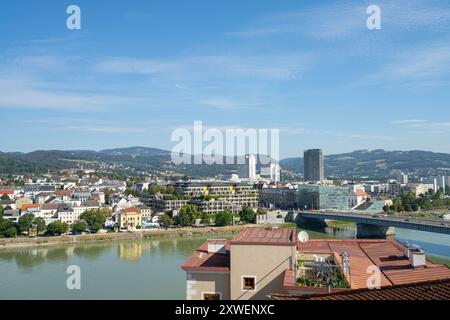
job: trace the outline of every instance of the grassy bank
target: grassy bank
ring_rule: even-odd
[[[443,264],[449,267],[450,269],[450,259],[448,259],[444,257],[428,256],[427,259],[433,263],[438,264]]]
[[[218,234],[233,234],[238,232],[247,225],[238,226],[215,227],[197,228],[186,228],[163,230],[144,230],[139,232],[129,233],[127,232],[121,233],[90,234],[69,236],[37,237],[29,238],[31,237],[0,238],[0,250],[3,248],[7,248],[41,246],[48,246],[62,244],[87,243],[92,242],[111,241],[133,239],[173,238],[197,236],[204,236]]]
[[[326,220],[326,224],[331,227],[336,226],[336,227],[345,226],[354,226],[355,224],[356,223],[346,221],[330,220]]]

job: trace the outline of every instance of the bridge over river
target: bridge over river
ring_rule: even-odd
[[[357,224],[357,236],[361,237],[365,237],[385,235],[392,233],[394,228],[399,228],[445,234],[450,234],[450,221],[436,219],[432,219],[405,217],[391,216],[383,213],[377,214],[366,214],[354,213],[346,211],[322,210],[314,210],[310,211],[302,211],[298,212],[297,218],[317,219],[322,220],[328,219],[333,220],[353,222]]]

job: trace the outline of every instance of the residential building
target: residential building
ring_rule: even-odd
[[[152,210],[151,208],[147,206],[142,204],[137,207],[141,210],[142,221],[144,221],[151,220],[153,211]]]
[[[26,197],[19,197],[15,202],[16,208],[18,209],[22,209],[22,206],[30,204],[33,204],[33,202],[30,198]]]
[[[73,208],[66,204],[61,204],[59,205],[58,206],[57,213],[57,217],[61,222],[71,224],[78,220],[79,220],[79,214],[75,215],[74,212]]]
[[[433,191],[435,192],[439,189],[438,178],[422,178],[422,183],[425,184],[432,185],[433,187]]]
[[[422,195],[428,194],[433,192],[434,186],[433,184],[426,184],[420,183],[422,184],[409,184],[408,187],[409,191],[414,193],[417,199],[421,194]]]
[[[251,184],[232,182],[203,181],[197,182],[179,182],[174,185],[175,193],[179,199],[164,199],[164,195],[157,195],[150,199],[150,206],[157,210],[167,211],[180,210],[182,206],[189,204],[196,205],[200,211],[213,214],[227,210],[238,212],[243,207],[247,206],[254,207],[258,207],[258,189]]]
[[[4,210],[3,213],[3,219],[10,220],[15,223],[17,223],[21,215],[20,210]]]
[[[118,218],[118,225],[120,230],[131,230],[140,229],[142,225],[142,217],[141,210],[138,208],[126,208],[119,213]]]
[[[349,197],[349,208],[353,208],[358,206],[364,202],[368,199],[368,195],[365,191],[364,188],[357,188],[352,190],[351,191]]]
[[[295,259],[296,234],[294,229],[246,228],[232,241],[213,239],[206,242],[195,251],[190,259],[181,268],[187,272],[187,300],[223,299],[228,300],[266,299],[266,294],[283,291],[283,277],[286,269],[294,268]]]

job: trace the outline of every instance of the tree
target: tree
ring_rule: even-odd
[[[179,212],[177,216],[175,216],[174,220],[175,224],[179,225],[180,226],[187,226],[192,225],[192,221],[190,220],[188,214],[184,212]]]
[[[167,228],[173,224],[173,220],[166,214],[165,214],[161,216],[160,215],[159,220],[162,224],[164,228]]]
[[[243,207],[243,208],[240,214],[241,221],[243,221],[247,223],[250,223],[254,222],[255,216],[255,214],[252,208],[250,207]]]
[[[160,190],[160,188],[156,185],[152,185],[149,190],[149,191],[151,194],[155,194],[159,192]]]
[[[171,185],[170,185],[166,187],[166,193],[171,194],[175,193],[173,192],[175,191],[173,186]]]
[[[2,235],[7,238],[15,237],[17,233],[17,231],[15,227],[12,226],[8,228],[2,232]]]
[[[181,208],[178,215],[175,218],[175,222],[179,225],[183,226],[187,226],[192,225],[199,216],[199,213],[196,206],[194,205],[185,205],[181,207]]]
[[[65,233],[68,231],[69,227],[67,223],[64,223],[58,220],[57,221],[51,222],[47,227],[47,233],[51,235],[60,235]]]
[[[227,212],[221,212],[223,213],[218,213],[216,214],[215,223],[216,226],[224,226],[231,225],[233,221],[233,216],[231,213]]]
[[[34,224],[36,227],[37,234],[38,236],[40,231],[44,231],[46,229],[46,225],[45,221],[42,217],[38,217],[34,220]]]
[[[260,214],[267,214],[267,211],[266,210],[262,208],[258,208],[257,211],[258,216]]]
[[[91,209],[85,211],[80,215],[80,219],[85,221],[87,224],[90,230],[95,233],[103,227],[105,223],[106,219],[105,213],[100,210],[102,209]]]
[[[112,210],[106,207],[103,207],[99,209],[100,213],[105,217],[105,220],[111,217],[112,215]]]
[[[17,231],[15,227],[14,228],[14,224],[12,221],[4,219],[0,216],[0,236],[7,237],[12,237],[16,236]]]
[[[80,233],[85,232],[88,227],[88,225],[83,221],[76,221],[72,226],[72,231],[76,234],[82,234]]]
[[[210,220],[209,215],[205,212],[203,212],[201,216],[201,223],[205,225],[209,225],[210,224]]]
[[[2,200],[10,200],[9,196],[7,194],[3,194],[0,198]]]
[[[28,235],[30,235],[30,231],[33,226],[34,221],[35,219],[35,215],[31,213],[27,213],[29,214],[22,215],[19,219],[17,224],[20,232],[27,231]]]

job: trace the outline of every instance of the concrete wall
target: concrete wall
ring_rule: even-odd
[[[186,300],[203,300],[203,293],[220,293],[222,300],[230,300],[230,274],[227,272],[196,271],[196,272],[190,271],[192,272],[187,272]]]
[[[357,223],[357,233],[356,237],[359,239],[360,238],[383,238],[387,236],[395,235],[395,227],[380,226],[361,223]]]
[[[230,280],[231,286],[231,300],[267,299],[267,295],[273,293],[286,293],[283,286],[284,272],[287,269],[292,268],[295,261],[295,246],[280,246],[258,245],[231,245],[231,276]],[[256,279],[256,287],[254,291],[249,291],[242,288],[243,276],[254,276]]]

